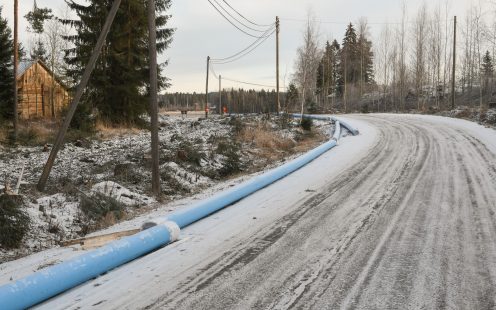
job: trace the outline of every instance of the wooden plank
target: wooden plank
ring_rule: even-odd
[[[82,238],[69,240],[61,242],[61,246],[65,247],[75,245],[81,245],[83,249],[90,249],[103,246],[108,243],[112,241],[120,239],[127,236],[133,235],[141,231],[141,229],[135,229],[113,233],[90,237],[86,237]]]

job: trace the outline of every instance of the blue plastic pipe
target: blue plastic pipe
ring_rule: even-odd
[[[302,167],[337,145],[335,140],[331,140],[292,161],[289,162],[268,172],[253,178],[241,184],[219,194],[184,209],[174,212],[166,217],[161,219],[157,219],[158,222],[167,221],[175,222],[181,228],[185,227],[244,198],[286,176]]]
[[[92,251],[65,262],[49,267],[17,281],[0,287],[0,309],[10,310],[11,309],[26,309],[96,277],[106,272],[122,265],[146,254],[170,242],[172,238],[170,229],[163,225],[159,225],[127,237],[113,242],[101,248]]]
[[[185,209],[174,212],[168,216],[145,224],[146,228],[154,226],[137,234],[111,243],[99,249],[87,253],[63,263],[52,266],[12,283],[0,286],[0,309],[23,309],[33,306],[124,264],[153,251],[177,239],[179,229],[189,225],[242,199],[286,176],[302,167],[337,145],[337,139],[332,139],[307,153],[281,166],[254,178]],[[313,119],[327,120],[331,118],[312,116]]]
[[[304,113],[303,118],[308,118],[317,120],[328,121],[332,120],[332,121],[341,123],[339,124],[344,127],[354,135],[358,135],[359,131],[349,124],[337,118],[332,116],[330,117],[326,116],[314,115],[305,115]],[[300,118],[303,116],[300,114],[291,114],[291,116],[296,118]]]
[[[331,117],[331,121],[332,120],[336,122],[339,122],[341,126],[345,127],[348,131],[349,131],[355,136],[359,134],[359,131],[348,123],[343,121],[342,120],[335,117]]]

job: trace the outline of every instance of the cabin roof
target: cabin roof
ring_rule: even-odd
[[[39,59],[35,59],[33,60],[24,60],[19,62],[18,66],[17,79],[19,79],[25,74],[27,70],[37,63],[39,63],[48,73],[54,77],[55,81],[56,81],[62,86],[67,89],[68,88],[43,62]]]
[[[20,61],[18,65],[17,79],[18,78],[20,78],[30,67],[36,63],[36,60],[31,60],[29,61]]]

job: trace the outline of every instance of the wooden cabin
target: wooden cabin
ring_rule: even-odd
[[[70,99],[68,89],[51,71],[41,60],[33,60],[31,61],[22,61],[19,63],[17,79],[18,83],[18,99],[19,97],[18,110],[20,119],[51,118],[59,117],[63,108],[68,105]]]

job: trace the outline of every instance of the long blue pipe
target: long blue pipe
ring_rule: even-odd
[[[101,248],[92,251],[65,262],[49,267],[17,281],[0,287],[0,309],[10,310],[11,309],[25,309],[35,305],[100,275],[146,254],[160,247],[169,243],[171,239],[171,234],[168,228],[161,224],[128,237],[113,242]]]
[[[151,223],[157,225],[135,235],[113,242],[99,249],[87,253],[68,261],[42,270],[15,282],[0,286],[0,309],[23,309],[33,306],[100,275],[166,245],[177,238],[170,226],[178,225],[177,230],[197,221],[238,201],[286,176],[302,167],[337,145],[337,141],[332,139],[307,153],[279,167],[245,182],[229,190],[225,191],[185,209],[174,212],[167,217],[158,219]]]
[[[302,118],[308,118],[317,120],[328,121],[332,120],[332,121],[341,123],[339,124],[344,127],[354,135],[358,135],[359,133],[360,132],[348,123],[337,118],[332,116],[330,118],[329,116],[311,115],[304,114]],[[303,114],[291,114],[291,116],[297,118],[301,118]]]
[[[177,211],[162,219],[158,219],[158,222],[167,221],[175,222],[181,228],[189,225],[244,198],[286,176],[302,167],[332,148],[336,146],[336,140],[331,140],[292,161],[287,163],[268,172],[253,178],[239,185],[185,209]]]

